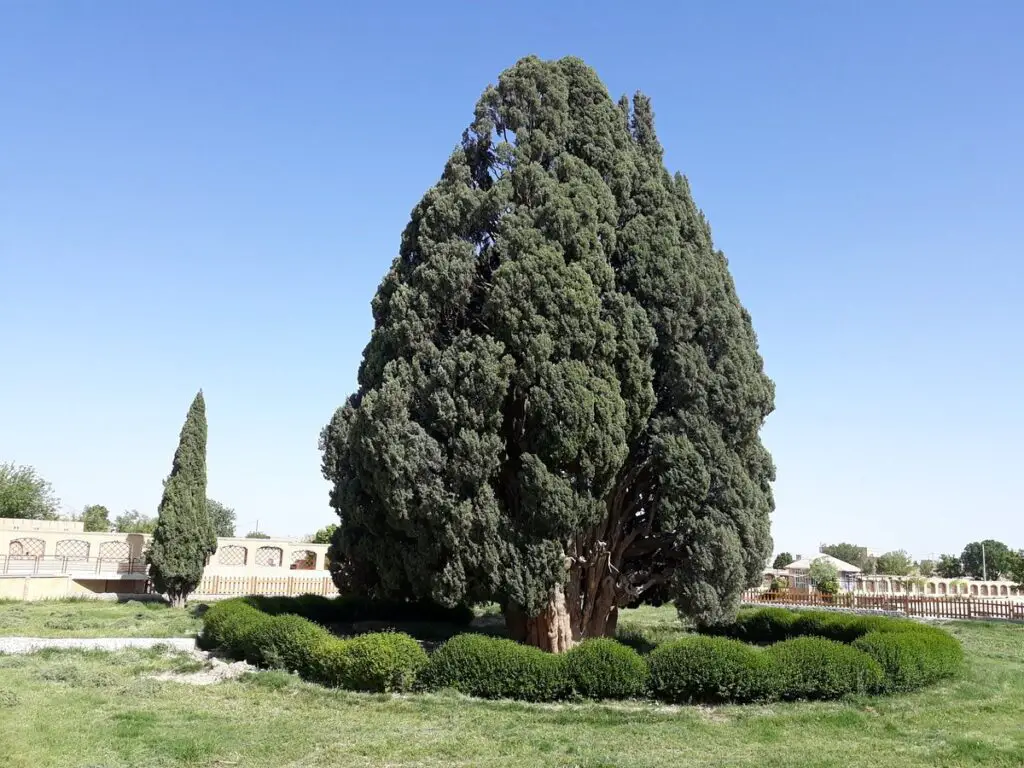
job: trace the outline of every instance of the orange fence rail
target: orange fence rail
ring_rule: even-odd
[[[873,610],[902,613],[911,616],[950,619],[999,619],[1024,622],[1024,602],[970,597],[940,597],[905,595],[865,595],[854,593],[843,593],[832,595],[796,592],[767,592],[751,590],[744,593],[742,600],[746,603],[794,606],[840,608],[858,610]]]

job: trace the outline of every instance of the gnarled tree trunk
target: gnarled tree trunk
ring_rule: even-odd
[[[617,619],[617,607],[615,603],[614,583],[611,579],[603,583],[595,593],[583,594],[576,585],[575,580],[582,577],[578,568],[571,568],[568,592],[559,586],[553,590],[545,606],[537,616],[528,616],[518,605],[510,604],[505,607],[504,613],[509,636],[517,641],[555,653],[566,651],[582,640],[588,638],[614,635]]]

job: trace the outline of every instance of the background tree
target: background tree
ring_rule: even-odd
[[[156,527],[158,518],[144,515],[137,510],[127,510],[123,513],[115,518],[114,523],[114,530],[123,533],[135,533],[152,534]]]
[[[1020,550],[1011,553],[1008,577],[1017,583],[1018,587],[1024,588],[1024,550]]]
[[[922,559],[916,563],[915,567],[919,575],[926,578],[934,575],[936,570],[937,563],[935,560],[927,559]]]
[[[875,573],[875,561],[870,556],[867,548],[847,543],[838,544],[832,544],[821,547],[821,552],[832,556],[858,567],[866,574]]]
[[[84,525],[84,531],[105,532],[111,530],[110,514],[109,509],[102,505],[88,505],[83,510],[80,518]]]
[[[0,463],[0,518],[11,518],[53,520],[59,517],[60,500],[55,496],[51,484],[39,476],[33,467],[16,465],[12,462]]]
[[[207,512],[211,521],[215,535],[219,537],[235,537],[235,532],[236,514],[234,509],[227,506],[213,499],[207,498],[206,502]]]
[[[839,589],[839,573],[837,567],[825,558],[819,558],[812,561],[810,565],[808,577],[811,583],[817,590],[823,594],[836,594]]]
[[[245,538],[252,539],[269,539],[272,537],[270,535],[260,531],[251,531],[246,534]]]
[[[880,574],[900,576],[906,576],[910,574],[913,568],[914,564],[912,559],[906,551],[902,550],[887,552],[879,556],[876,561],[876,572]]]
[[[964,574],[976,579],[986,578],[992,580],[998,579],[1002,576],[1008,574],[1011,566],[1011,551],[1007,545],[1001,542],[989,539],[982,542],[973,542],[967,545],[961,554],[961,558]]]
[[[772,569],[783,569],[795,560],[791,554],[787,552],[783,552],[776,556],[773,562]]]
[[[769,533],[774,467],[758,433],[773,406],[774,388],[764,371],[750,317],[740,303],[726,263],[683,177],[666,172],[649,102],[642,94],[615,104],[594,72],[576,58],[547,62],[530,57],[515,64],[478,101],[474,120],[434,186],[414,209],[396,258],[373,299],[374,328],[359,371],[359,387],[322,432],[323,467],[341,523],[335,549],[350,563],[354,581],[364,593],[431,598],[449,605],[495,599],[502,605],[511,636],[551,650],[562,650],[580,638],[613,634],[619,609],[655,594],[672,598],[681,614],[707,624],[734,616],[744,588],[758,584],[773,546]]]
[[[952,579],[961,577],[964,575],[962,562],[958,556],[947,554],[942,554],[935,566],[935,572],[939,577]]]
[[[207,509],[206,484],[206,459],[207,427],[204,398],[200,390],[191,405],[181,432],[170,475],[165,481],[156,526],[147,556],[150,567],[150,576],[157,591],[167,595],[172,605],[183,608],[187,597],[199,584],[207,559],[216,549],[216,538]]]
[[[333,538],[338,527],[336,524],[328,524],[309,537],[309,542],[320,544],[331,544]]]

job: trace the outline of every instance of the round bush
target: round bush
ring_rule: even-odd
[[[519,644],[511,640],[474,634],[464,634],[451,638],[433,653],[424,675],[424,687],[432,690],[450,688],[472,696],[491,699],[510,698],[532,701],[552,701],[565,696],[564,657]]]
[[[312,655],[317,645],[330,635],[325,629],[299,616],[291,615],[282,615],[271,618],[264,627],[257,641],[262,662],[265,666],[299,672],[309,669],[312,662]]]
[[[375,692],[398,692],[410,690],[428,663],[427,654],[415,639],[403,633],[384,632],[357,636],[345,641],[343,649],[346,659],[344,663],[343,684],[346,689]]]
[[[918,631],[881,632],[875,631],[865,635],[854,642],[852,646],[863,651],[880,663],[885,675],[885,690],[893,692],[913,690],[953,676],[959,672],[963,663],[963,651],[959,642],[947,633],[927,627],[920,627]]]
[[[646,690],[648,677],[647,663],[634,649],[608,638],[596,638],[587,640],[568,651],[563,660],[566,682],[575,694],[588,698],[601,699],[624,699],[640,696]]]
[[[660,700],[673,703],[708,702],[746,702],[770,698],[774,689],[769,662],[762,651],[733,639],[714,637],[692,636],[663,644],[651,653],[648,660],[650,668],[650,685],[653,695]]]
[[[859,649],[820,637],[801,637],[784,641],[771,646],[763,652],[771,667],[770,672],[776,696],[785,699],[831,699],[854,693],[874,693],[884,689],[884,673],[877,661]]]
[[[261,644],[260,637],[273,618],[255,608],[244,599],[224,601],[215,605],[204,614],[203,646],[211,648],[219,648],[236,658],[243,658],[251,663],[257,664],[262,663]]]
[[[303,668],[296,670],[304,679],[326,686],[336,688],[347,688],[349,684],[349,674],[350,658],[347,641],[334,636],[328,636],[315,643],[310,652],[308,664]]]
[[[744,611],[739,614],[735,623],[731,625],[727,625],[730,630],[726,635],[743,642],[764,645],[785,640],[792,636],[792,628],[796,615],[791,611],[778,608],[763,608],[750,611]]]
[[[203,631],[200,638],[202,647],[210,649],[219,648],[231,651],[232,640],[237,630],[236,624],[258,612],[243,600],[233,599],[218,602],[212,605],[203,615]]]

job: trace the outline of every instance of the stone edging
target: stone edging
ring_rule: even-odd
[[[31,653],[44,649],[117,651],[132,648],[143,648],[166,647],[172,650],[188,652],[195,650],[197,641],[194,637],[154,638],[46,638],[24,637],[0,637],[0,654],[22,654]]]

